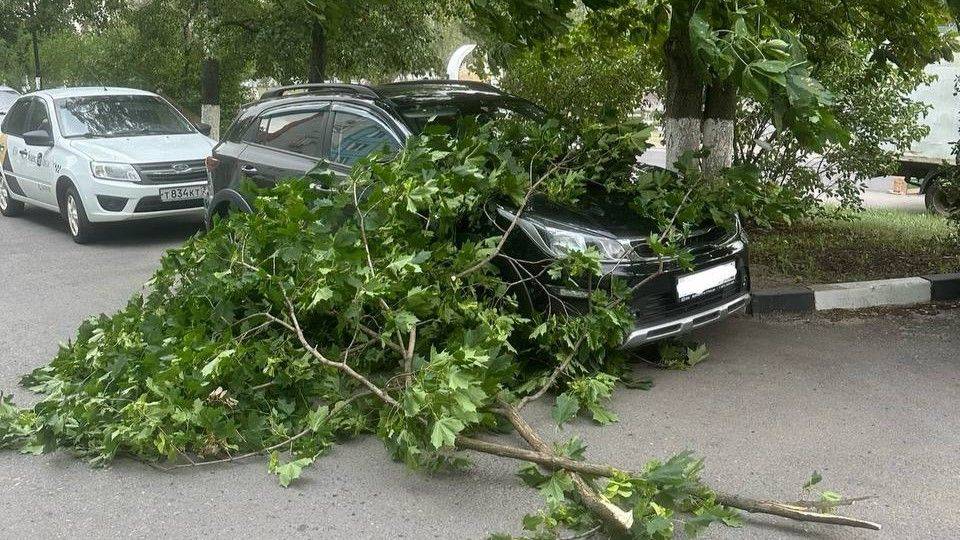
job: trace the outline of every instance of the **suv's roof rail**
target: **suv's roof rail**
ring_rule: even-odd
[[[336,93],[347,93],[377,99],[381,97],[370,87],[364,85],[337,83],[317,83],[315,84],[305,84],[285,86],[269,90],[261,95],[261,99],[277,98],[293,92],[302,91],[309,94]]]
[[[486,82],[470,80],[433,79],[420,79],[418,80],[397,81],[381,85],[381,86],[406,85],[440,85],[461,86],[481,90],[494,91],[499,93],[503,91]]]

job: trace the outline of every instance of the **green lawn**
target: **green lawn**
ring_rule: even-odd
[[[891,210],[868,210],[845,220],[821,218],[798,223],[791,227],[768,231],[752,231],[751,236],[751,261],[755,288],[759,289],[791,283],[815,284],[906,277],[937,273],[960,272],[960,245],[955,226],[943,218],[925,214],[912,214]]]

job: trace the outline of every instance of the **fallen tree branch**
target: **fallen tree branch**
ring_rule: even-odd
[[[627,534],[634,523],[633,513],[626,511],[611,503],[602,497],[577,473],[569,472],[570,476],[583,504],[598,516],[608,529],[619,534]],[[511,423],[522,438],[536,451],[542,454],[554,454],[553,449],[543,441],[532,427],[522,417],[514,406],[500,399],[501,412]]]
[[[608,465],[577,461],[560,456],[538,452],[461,436],[456,439],[457,447],[507,458],[534,463],[552,469],[561,469],[585,475],[603,477],[611,477],[618,473],[640,477],[640,473],[618,469]],[[752,513],[768,514],[804,522],[812,522],[876,530],[881,530],[881,525],[873,522],[835,515],[822,513],[780,502],[759,500],[719,492],[715,492],[719,504]]]
[[[520,416],[515,407],[508,403],[501,402],[501,408],[494,410],[508,418],[520,434],[535,450],[531,450],[483,441],[460,435],[455,440],[455,447],[537,464],[553,470],[561,469],[570,472],[582,501],[615,531],[626,531],[632,526],[632,513],[627,519],[626,512],[599,498],[589,485],[579,475],[602,477],[611,477],[618,473],[639,477],[643,474],[623,470],[607,465],[577,461],[554,454],[550,448]],[[816,511],[815,503],[801,505],[765,500],[753,499],[715,491],[718,504],[752,513],[768,514],[804,522],[813,522],[876,530],[882,527],[877,523]],[[302,346],[322,364],[338,369],[367,387],[372,393],[389,405],[396,407],[400,404],[385,391],[361,375],[344,362],[332,362],[314,348],[304,334],[297,318],[292,302],[286,299],[292,324],[269,315],[272,319],[296,334]]]

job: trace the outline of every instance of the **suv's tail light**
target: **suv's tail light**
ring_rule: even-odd
[[[220,164],[220,160],[212,156],[210,156],[205,158],[205,165],[208,172],[214,172]]]

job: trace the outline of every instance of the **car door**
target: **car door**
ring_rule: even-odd
[[[3,147],[0,151],[0,156],[3,160],[2,167],[8,186],[14,193],[31,199],[35,199],[35,191],[33,183],[26,175],[28,151],[22,137],[33,98],[22,98],[11,108],[6,116],[2,125],[3,138],[1,142]]]
[[[29,146],[24,141],[22,149],[18,151],[19,157],[23,158],[23,176],[29,179],[32,183],[33,193],[32,198],[39,202],[54,206],[57,204],[54,187],[57,179],[52,162],[49,158],[53,146]],[[23,133],[43,131],[52,136],[53,130],[50,111],[46,102],[40,98],[33,98],[28,113]]]
[[[320,163],[326,151],[326,130],[329,117],[329,103],[313,103],[308,105],[282,107],[266,111],[256,120],[248,136],[249,140],[236,162],[240,176],[251,180],[260,187],[270,187],[283,180],[302,176]]]
[[[372,153],[386,150],[392,154],[401,148],[401,137],[391,125],[372,111],[357,105],[345,104],[333,104],[330,137],[326,158],[334,172],[341,175],[348,175],[351,169],[356,162]]]

